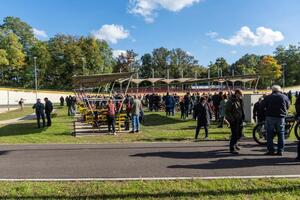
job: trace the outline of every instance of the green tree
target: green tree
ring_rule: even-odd
[[[25,63],[25,55],[23,52],[23,47],[21,43],[19,42],[18,38],[14,33],[10,32],[6,34],[2,33],[0,37],[0,48],[4,50],[5,50],[6,54],[7,54],[6,58],[8,62],[7,68],[3,70],[3,73],[6,80],[6,82],[11,83],[17,84],[21,82],[21,77],[20,75]]]
[[[243,56],[238,60],[234,63],[232,64],[231,69],[232,70],[234,70],[236,75],[243,75],[245,71],[245,74],[255,74],[257,69],[260,62],[260,56],[258,56],[254,54],[247,54]]]
[[[155,49],[152,51],[153,65],[155,73],[155,76],[158,77],[163,78],[167,78],[167,70],[170,66],[171,61],[170,56],[170,51],[167,49],[163,47],[162,47]]]
[[[195,74],[193,70],[194,66],[196,66],[198,62],[194,57],[187,52],[179,48],[177,48],[170,51],[171,65],[170,76],[173,78],[181,78],[182,76],[185,77],[194,77],[194,73]]]
[[[139,67],[138,62],[137,64],[136,57],[139,55],[132,50],[127,50],[126,53],[122,53],[122,54],[118,56],[116,65],[114,67],[113,72],[127,72],[134,71],[134,69]]]
[[[141,58],[140,76],[143,78],[152,78],[153,74],[153,62],[152,55],[148,53],[144,54]]]
[[[287,86],[298,85],[300,84],[300,75],[299,71],[300,61],[300,46],[293,45],[289,45],[286,49],[284,46],[281,46],[277,47],[274,53],[277,60],[280,65],[284,66],[285,80],[285,82]]]
[[[7,65],[8,67],[9,62],[7,58],[7,54],[5,50],[4,49],[0,49],[0,59],[1,75],[1,80],[3,85],[5,81],[4,74],[4,69]]]
[[[9,16],[9,17],[4,18],[3,23],[0,27],[3,30],[7,32],[11,32],[15,34],[18,38],[19,40],[26,52],[28,52],[30,48],[33,44],[35,40],[32,27],[27,23],[21,20],[20,18],[16,17]]]

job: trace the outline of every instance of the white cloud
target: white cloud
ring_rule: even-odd
[[[156,14],[155,11],[161,8],[168,10],[168,11],[177,12],[181,10],[186,7],[192,6],[194,3],[198,3],[200,0],[129,0],[129,13],[143,16],[146,22],[150,23],[154,22],[154,18],[157,16],[157,12]]]
[[[115,50],[111,51],[113,52],[113,57],[116,58],[122,54],[126,55],[128,53],[124,50]]]
[[[47,33],[43,30],[38,30],[40,29],[33,28],[32,30],[34,35],[36,36],[34,37],[41,38],[48,38],[48,37]]]
[[[96,38],[102,40],[104,40],[113,44],[116,44],[119,40],[128,38],[130,34],[128,30],[126,30],[123,26],[119,25],[111,24],[112,25],[105,24],[107,25],[103,25],[99,30],[93,31],[92,30],[92,35]]]
[[[213,39],[217,38],[219,34],[216,32],[208,31],[210,32],[206,33],[207,36]]]
[[[283,34],[279,31],[274,31],[271,29],[263,27],[259,27],[257,28],[255,33],[251,31],[249,27],[245,26],[244,26],[233,36],[228,39],[220,38],[217,41],[221,43],[226,44],[233,46],[241,45],[244,46],[248,45],[249,46],[269,45],[271,46],[278,42],[282,41],[284,38]]]
[[[237,54],[237,51],[236,50],[232,50],[231,52],[230,50],[230,54]]]

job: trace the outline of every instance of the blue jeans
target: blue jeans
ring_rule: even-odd
[[[132,115],[132,131],[139,131],[139,115]]]
[[[285,119],[283,118],[270,117],[266,117],[266,121],[267,137],[267,147],[269,152],[274,152],[274,148],[273,143],[274,134],[278,133],[278,147],[277,151],[279,152],[283,152],[284,150],[284,144],[285,126]]]

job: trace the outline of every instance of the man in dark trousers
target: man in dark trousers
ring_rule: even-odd
[[[45,102],[45,112],[47,120],[47,126],[51,126],[51,114],[53,110],[53,105],[51,101],[46,97],[44,100]]]
[[[274,133],[278,133],[278,142],[277,155],[282,156],[284,151],[284,146],[285,124],[285,117],[287,116],[289,107],[290,106],[290,102],[287,96],[283,94],[280,86],[276,85],[275,84],[272,88],[272,94],[265,97],[262,103],[262,107],[265,111],[266,120],[267,138],[267,145],[268,151],[265,155],[275,155],[275,152],[273,144]]]
[[[60,98],[60,106],[64,106],[64,97],[62,95]]]
[[[31,108],[35,109],[37,121],[38,127],[39,129],[41,126],[40,121],[41,117],[43,122],[43,127],[45,127],[45,114],[44,112],[45,108],[43,103],[41,103],[41,99],[37,99],[37,103],[33,105],[33,107]]]
[[[200,133],[200,128],[203,127],[205,131],[205,140],[209,139],[208,138],[208,127],[210,123],[210,118],[209,109],[207,103],[206,97],[201,97],[200,100],[200,102],[196,105],[195,110],[195,114],[194,112],[196,119],[197,117],[197,125],[196,130],[195,139],[198,139],[199,131]]]
[[[243,122],[245,117],[244,113],[242,97],[242,93],[241,90],[236,90],[234,96],[233,94],[227,102],[225,108],[225,116],[228,121],[230,124],[231,131],[230,148],[230,152],[233,154],[238,154],[238,150],[240,150],[240,149],[237,144],[242,135],[243,126]]]

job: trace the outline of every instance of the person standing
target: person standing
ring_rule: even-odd
[[[200,102],[196,105],[195,114],[195,115],[197,119],[197,125],[196,130],[195,139],[198,139],[198,137],[201,127],[204,127],[205,133],[205,139],[208,139],[208,127],[210,123],[210,117],[208,105],[205,97],[201,97],[200,100]]]
[[[35,103],[32,108],[36,110],[35,111],[37,120],[38,129],[39,128],[41,127],[40,121],[41,117],[43,122],[43,127],[45,127],[45,114],[44,112],[45,108],[43,103],[41,103],[41,99],[37,99],[36,105]]]
[[[53,105],[51,101],[46,97],[45,99],[44,97],[45,105],[45,112],[47,120],[47,126],[51,126],[51,114],[53,110]]]
[[[116,135],[115,128],[115,111],[116,111],[114,103],[112,99],[109,99],[107,107],[107,114],[108,128],[108,132],[113,134]]]
[[[134,95],[134,99],[132,105],[131,111],[132,123],[132,129],[131,133],[135,133],[133,132],[139,133],[140,130],[139,117],[142,110],[142,106],[141,102],[136,95]]]
[[[220,103],[219,108],[220,122],[218,128],[223,128],[224,121],[228,124],[227,120],[225,118],[225,106],[228,100],[227,94],[223,94],[222,97],[222,99]]]
[[[66,102],[68,109],[68,116],[71,116],[72,111],[71,110],[71,98],[72,100],[71,96],[72,95],[66,97]]]
[[[243,126],[243,122],[245,117],[244,112],[242,97],[242,93],[241,90],[235,90],[235,92],[229,99],[226,104],[225,109],[225,117],[228,122],[229,122],[231,131],[230,148],[230,152],[233,154],[238,154],[238,150],[240,150],[239,146],[238,145],[238,140],[241,138],[242,134]]]
[[[282,156],[284,151],[284,146],[285,124],[285,117],[287,116],[289,107],[290,106],[290,102],[287,96],[283,94],[280,86],[276,85],[275,84],[272,88],[272,94],[266,96],[262,102],[262,107],[265,111],[266,120],[267,138],[267,147],[268,151],[267,151],[266,155],[275,155],[274,144],[273,146],[274,130],[278,135],[278,140],[277,155],[278,155]]]
[[[64,106],[64,97],[62,95],[60,98],[60,106]]]
[[[24,105],[24,100],[25,99],[21,98],[18,103],[20,107],[21,111],[23,111]]]
[[[166,116],[170,116],[172,112],[172,109],[174,101],[173,97],[167,93],[167,94],[164,99],[165,99],[165,106],[166,112]]]
[[[300,117],[300,97],[298,94],[295,104],[296,115],[299,119]]]

